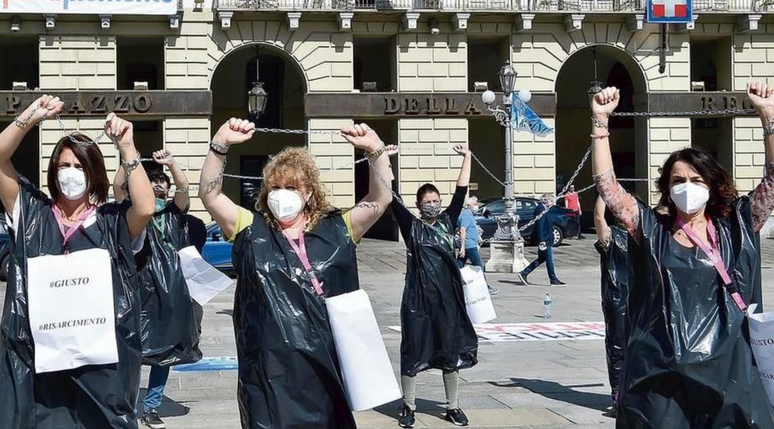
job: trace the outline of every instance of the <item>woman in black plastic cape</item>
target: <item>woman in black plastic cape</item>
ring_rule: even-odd
[[[416,374],[429,369],[442,369],[447,402],[446,420],[461,426],[468,425],[468,419],[459,406],[458,395],[459,370],[469,368],[477,364],[477,337],[466,310],[462,276],[458,267],[453,243],[459,216],[463,207],[470,178],[471,164],[471,153],[466,146],[458,145],[453,148],[457,154],[463,157],[455,191],[448,207],[442,211],[439,190],[430,182],[420,187],[416,195],[416,206],[420,214],[419,218],[415,217],[402,202],[395,182],[392,186],[396,196],[392,201],[391,208],[407,247],[407,267],[401,307],[401,379],[404,403],[398,419],[399,427],[413,427],[415,421],[416,399]]]
[[[661,194],[659,205],[667,208],[668,214],[663,215],[629,195],[615,180],[609,142],[608,118],[618,104],[619,94],[617,88],[606,88],[595,96],[592,103],[592,158],[595,183],[607,206],[629,232],[633,276],[628,305],[630,328],[621,383],[617,419],[617,428],[666,428],[673,429],[774,428],[770,406],[750,347],[745,308],[752,302],[760,302],[760,270],[757,234],[771,214],[774,202],[774,138],[771,134],[774,116],[774,89],[757,83],[748,85],[747,94],[764,125],[766,162],[764,178],[749,195],[739,196],[730,176],[707,151],[689,148],[674,152],[667,158],[657,182],[657,190]]]
[[[605,217],[606,207],[602,198],[598,195],[594,208],[594,223],[598,240],[594,245],[600,256],[601,292],[602,307],[606,330],[605,345],[609,380],[613,404],[612,415],[616,414],[620,376],[624,361],[627,334],[626,319],[627,312],[626,307],[632,271],[628,250],[628,232],[617,225],[609,226]]]
[[[106,203],[109,185],[101,149],[84,135],[76,133],[62,138],[54,148],[48,167],[47,184],[50,198],[16,172],[11,158],[26,134],[44,119],[52,119],[62,111],[64,105],[58,98],[45,95],[37,100],[0,134],[0,198],[6,210],[11,238],[11,258],[2,323],[2,341],[0,349],[0,425],[3,429],[106,428],[137,429],[134,409],[140,378],[141,355],[140,306],[133,250],[138,251],[143,241],[143,232],[154,211],[154,197],[148,178],[139,162],[134,144],[132,124],[111,114],[106,118],[105,131],[116,138],[122,161],[132,166],[129,179],[133,204]],[[58,255],[99,248],[109,251],[111,264],[118,363],[83,366],[73,369],[37,374],[35,370],[35,353],[29,318],[27,261],[42,255]],[[65,240],[62,231],[69,231],[78,228]]]
[[[378,135],[364,123],[341,129],[341,136],[355,147],[366,151],[372,166],[368,194],[357,206],[343,213],[329,206],[316,164],[306,149],[289,147],[276,154],[264,168],[262,185],[254,213],[237,206],[221,191],[226,155],[230,146],[251,140],[255,131],[254,123],[232,118],[220,128],[214,137],[202,171],[199,194],[206,208],[220,226],[224,235],[234,241],[233,262],[238,278],[233,315],[239,364],[238,399],[243,429],[295,429],[310,428],[347,429],[356,427],[345,393],[324,299],[359,289],[356,253],[356,243],[384,212],[390,201],[390,193],[385,181],[389,171],[385,148]]]

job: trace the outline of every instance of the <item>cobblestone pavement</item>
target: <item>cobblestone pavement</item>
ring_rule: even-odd
[[[605,409],[610,404],[603,340],[550,341],[480,342],[480,363],[475,367],[461,372],[460,394],[461,405],[471,420],[471,428],[603,429],[614,427],[614,421],[605,415]],[[539,268],[530,278],[537,286],[522,286],[509,275],[489,275],[489,281],[502,292],[494,298],[498,317],[493,323],[543,322],[543,297],[549,292],[554,302],[552,322],[601,322],[598,258],[591,239],[569,242],[556,251],[557,269],[560,278],[569,284],[565,287],[549,287],[545,269]],[[169,429],[236,429],[240,428],[236,394],[237,374],[235,370],[184,372],[172,370],[161,413]],[[366,241],[358,249],[362,287],[370,294],[396,374],[398,370],[400,333],[390,328],[399,325],[400,299],[404,282],[405,250],[402,244]],[[232,321],[233,287],[218,296],[206,306],[203,327],[202,348],[206,357],[232,357],[236,355]],[[418,376],[418,428],[444,428],[452,426],[442,420],[444,393],[440,372],[430,371]],[[367,412],[356,413],[360,429],[395,428],[399,403],[395,402]],[[774,272],[771,268],[774,255],[774,240],[765,240],[762,245],[764,257],[764,293],[774,291]],[[535,256],[535,247],[527,247],[527,260]],[[147,367],[143,377],[143,386],[147,381]]]

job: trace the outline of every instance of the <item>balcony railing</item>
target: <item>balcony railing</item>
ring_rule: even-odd
[[[576,12],[583,13],[606,12],[626,12],[643,11],[647,0],[216,0],[216,10],[298,10],[339,11],[343,10],[380,11],[404,11],[413,10],[422,11],[426,10],[439,11],[495,11]],[[774,12],[774,0],[693,0],[694,12]]]

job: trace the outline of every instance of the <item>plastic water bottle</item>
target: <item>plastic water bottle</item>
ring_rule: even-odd
[[[544,319],[548,319],[552,317],[551,312],[552,301],[550,295],[546,293],[544,300]]]

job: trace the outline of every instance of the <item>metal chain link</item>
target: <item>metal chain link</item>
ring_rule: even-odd
[[[687,111],[667,112],[614,112],[609,115],[612,117],[654,117],[701,116],[723,116],[746,115],[755,114],[758,112],[754,109],[729,108],[731,109],[713,110]]]

